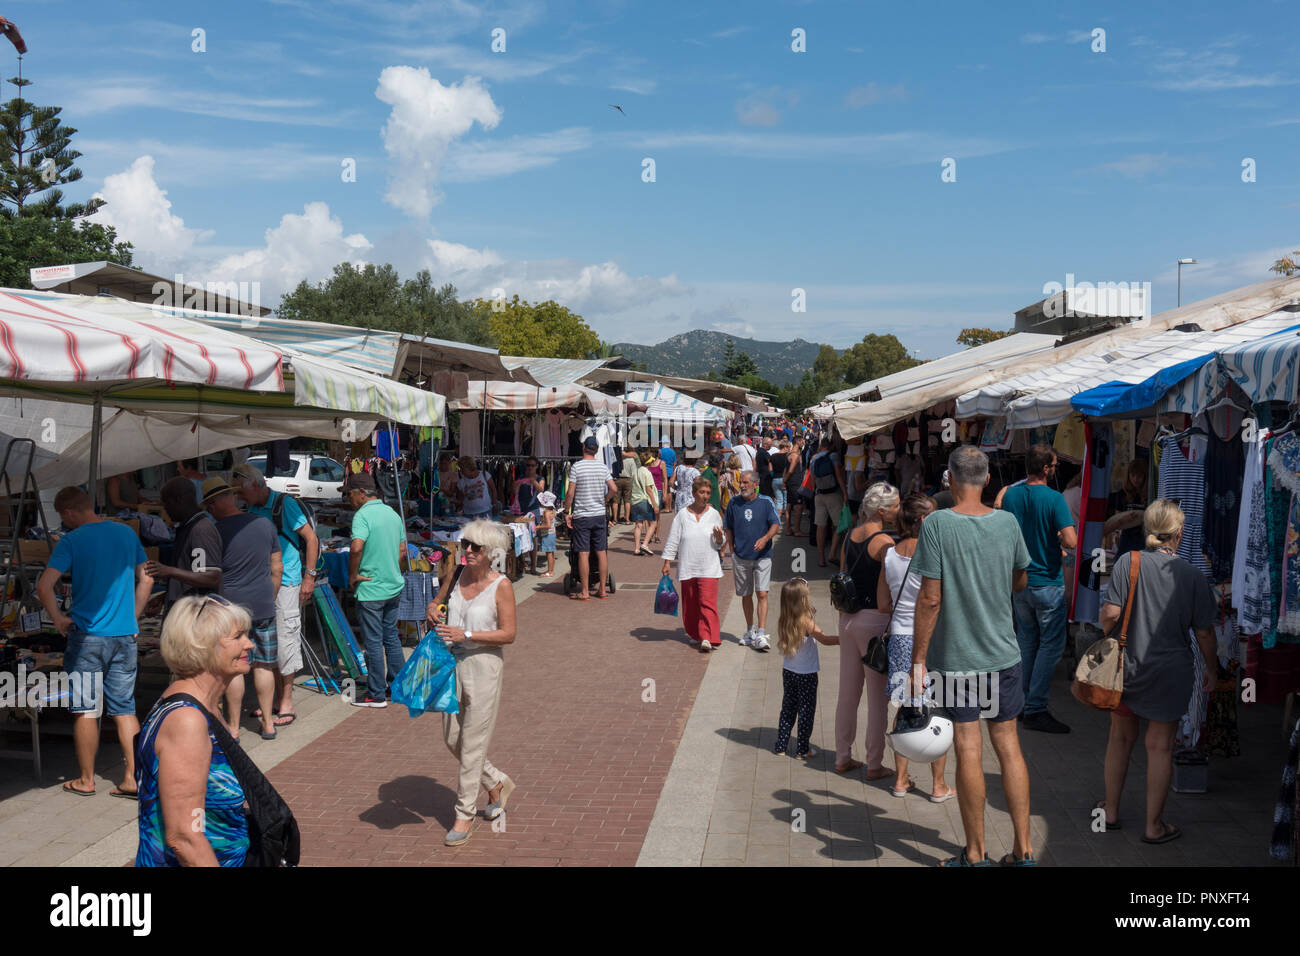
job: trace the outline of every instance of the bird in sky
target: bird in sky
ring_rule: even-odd
[[[626,114],[620,105],[613,104],[608,104],[610,106],[618,111],[626,117]]]

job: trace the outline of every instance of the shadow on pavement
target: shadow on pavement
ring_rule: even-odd
[[[422,824],[432,819],[448,830],[455,821],[454,808],[457,796],[454,790],[425,776],[408,775],[380,785],[378,794],[380,802],[360,814],[359,819],[382,830],[391,830],[406,824]]]

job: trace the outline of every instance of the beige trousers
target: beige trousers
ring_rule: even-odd
[[[448,749],[460,762],[456,815],[459,820],[471,820],[475,817],[480,786],[489,790],[504,779],[505,775],[488,761],[487,754],[497,716],[503,672],[503,657],[500,648],[489,648],[469,652],[457,662],[456,675],[459,700],[459,714],[443,714],[443,736]]]

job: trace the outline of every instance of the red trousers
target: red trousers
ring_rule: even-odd
[[[720,625],[717,605],[719,579],[704,577],[680,581],[684,627],[687,634],[695,639],[704,640],[715,646],[720,646]]]

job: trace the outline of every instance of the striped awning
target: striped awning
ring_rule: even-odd
[[[450,405],[451,411],[474,411],[481,410],[507,412],[521,412],[559,408],[579,408],[588,407],[588,390],[574,385],[543,387],[514,382],[471,380],[468,385],[468,394],[466,398],[453,400]]]
[[[552,386],[576,384],[595,370],[600,368],[610,359],[569,359],[511,356],[501,355],[500,360],[517,382],[545,386]]]
[[[1116,414],[1116,389],[1143,387],[1128,396],[1123,407],[1143,399],[1142,409],[1159,406],[1159,410],[1197,412],[1209,406],[1213,388],[1215,351],[1251,342],[1300,323],[1296,314],[1283,310],[1212,332],[1164,331],[1120,345],[1099,354],[1085,355],[1054,366],[1038,369],[990,385],[958,397],[957,416],[1006,415],[1008,428],[1033,428],[1059,423],[1075,410],[1098,415],[1096,406],[1081,407],[1075,397],[1101,386],[1109,386],[1105,399],[1106,415]]]
[[[330,359],[271,344],[209,324],[189,313],[104,298],[0,289],[0,393],[91,403],[97,394],[106,405],[140,411],[218,413],[305,418],[335,418],[343,416],[364,420],[391,420],[413,425],[437,425],[445,422],[445,401],[442,397]]]
[[[715,424],[730,420],[732,413],[704,401],[692,398],[656,381],[647,383],[627,383],[625,395],[627,400],[647,407],[643,417],[653,420]]]

